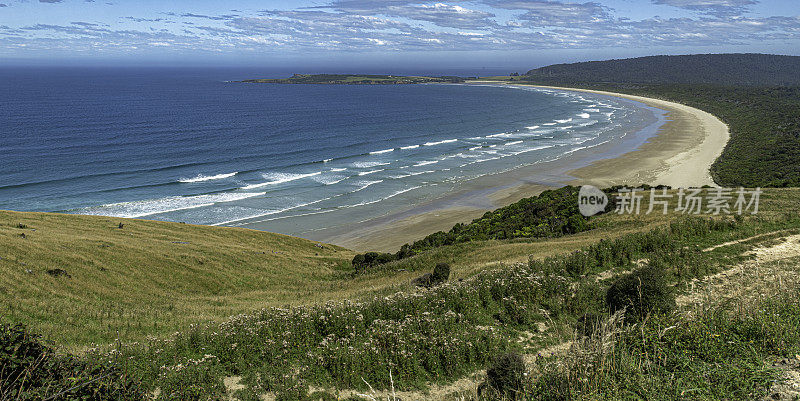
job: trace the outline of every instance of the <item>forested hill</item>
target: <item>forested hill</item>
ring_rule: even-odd
[[[718,117],[729,126],[731,135],[728,144],[711,168],[711,174],[717,184],[727,186],[768,187],[800,186],[800,79],[800,57],[756,54],[710,54],[706,55],[661,56],[555,65],[532,70],[518,80],[534,84],[594,89],[671,100],[704,110]]]
[[[800,85],[800,57],[762,54],[700,54],[696,55],[658,56],[552,65],[531,70],[526,73],[528,78],[541,82],[563,83],[568,82],[663,84],[704,84],[766,86],[789,86]]]

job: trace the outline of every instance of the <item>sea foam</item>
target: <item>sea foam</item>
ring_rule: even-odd
[[[173,196],[156,199],[125,202],[107,204],[99,206],[85,208],[80,210],[80,214],[111,216],[125,218],[136,218],[164,213],[210,206],[220,203],[232,202],[253,197],[265,195],[265,192],[255,193],[250,193],[228,192],[229,193],[209,194],[190,196]]]
[[[445,140],[434,142],[428,142],[423,145],[425,146],[433,146],[442,144],[455,142],[459,140],[457,139],[447,139],[449,140]]]
[[[193,178],[186,178],[178,180],[179,182],[184,183],[193,183],[217,180],[228,178],[235,176],[239,172],[231,172],[233,173],[217,174],[219,175],[208,176],[200,174]]]
[[[433,164],[435,164],[439,162],[435,160],[431,161],[423,161],[413,165],[416,167],[423,166]]]
[[[246,190],[290,182],[319,175],[323,172],[316,172],[314,173],[302,174],[280,173],[264,174],[263,177],[271,181],[269,181],[255,184],[251,184],[243,187],[240,189]]]
[[[385,162],[368,161],[366,162],[356,162],[352,164],[352,167],[359,168],[373,168],[373,167],[389,165],[391,163]]]

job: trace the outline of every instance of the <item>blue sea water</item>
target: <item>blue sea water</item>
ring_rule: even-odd
[[[262,76],[256,71],[123,69],[0,69],[0,209],[78,213],[222,225],[262,222],[267,229],[292,234],[309,232],[364,209],[364,216],[379,215],[442,195],[475,178],[587,151],[653,124],[658,119],[648,107],[611,97],[547,90],[475,85],[339,86],[313,85],[242,84],[227,81]],[[324,215],[317,227],[296,227],[288,222],[295,216]]]

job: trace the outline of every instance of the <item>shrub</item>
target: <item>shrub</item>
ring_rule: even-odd
[[[71,278],[71,275],[66,271],[62,269],[57,268],[55,269],[49,269],[45,272],[49,275],[53,277],[62,277]]]
[[[520,354],[513,352],[509,352],[495,359],[487,370],[487,376],[486,385],[490,390],[507,399],[517,399],[522,391],[525,382],[526,370],[524,360]]]
[[[143,399],[144,395],[133,381],[114,366],[107,364],[95,364],[67,355],[59,355],[37,335],[30,333],[24,326],[0,323],[0,399],[31,400],[42,400],[52,396],[56,399],[133,400]]]
[[[647,266],[636,270],[629,274],[620,277],[615,280],[606,293],[606,303],[612,313],[624,309],[627,321],[636,322],[650,314],[669,313],[675,308],[675,300],[664,273],[662,270]]]
[[[606,289],[593,280],[588,280],[577,283],[573,294],[566,302],[565,307],[568,312],[576,317],[586,313],[594,313],[600,315],[606,315],[607,313],[604,300]]]
[[[582,232],[588,230],[589,226],[586,218],[581,215],[573,214],[566,221],[566,222],[562,228],[562,232],[565,234],[574,234]]]
[[[450,272],[450,268],[449,264],[445,263],[438,263],[433,270],[432,279],[435,280],[437,284],[446,282],[449,278]]]
[[[432,287],[434,284],[432,277],[433,277],[432,273],[426,273],[413,280],[412,283],[413,284],[419,287],[423,287],[428,288]]]
[[[351,263],[358,273],[362,272],[371,267],[387,263],[398,259],[395,254],[388,253],[368,252],[367,253],[355,255]]]
[[[574,252],[564,259],[565,269],[571,276],[576,277],[585,274],[595,268],[596,261],[590,253],[583,250],[579,250]]]
[[[450,268],[449,264],[445,263],[438,263],[435,267],[432,273],[427,273],[413,280],[412,283],[417,286],[429,288],[447,282],[450,274]]]

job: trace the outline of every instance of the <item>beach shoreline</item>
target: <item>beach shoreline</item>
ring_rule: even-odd
[[[682,104],[656,99],[610,92],[571,88],[515,84],[515,86],[590,93],[635,101],[666,112],[666,121],[658,128],[656,133],[639,146],[620,155],[594,160],[579,168],[563,160],[554,162],[545,170],[550,173],[542,177],[540,167],[529,166],[477,180],[470,185],[468,189],[404,211],[357,223],[357,227],[318,233],[310,238],[359,251],[376,251],[393,252],[403,245],[437,231],[448,230],[455,224],[468,222],[491,210],[513,203],[523,198],[536,195],[547,189],[567,185],[581,185],[588,184],[604,187],[615,185],[663,184],[678,187],[715,185],[709,171],[711,165],[721,153],[729,137],[728,126],[709,113]],[[477,81],[478,84],[508,84],[494,81]]]

